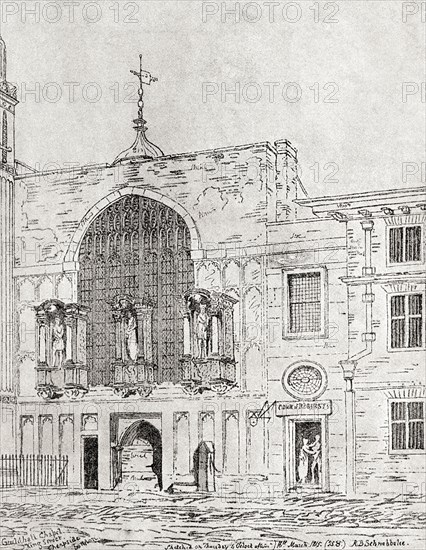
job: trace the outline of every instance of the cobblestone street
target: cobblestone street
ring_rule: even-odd
[[[363,500],[351,500],[334,495],[287,497],[283,500],[264,501],[242,500],[237,497],[218,498],[195,495],[188,496],[133,494],[124,498],[110,493],[105,495],[41,491],[3,492],[0,509],[1,527],[1,548],[40,550],[60,548],[75,549],[84,547],[93,549],[114,548],[137,548],[178,550],[182,549],[293,548],[357,548],[361,547],[380,548],[405,548],[411,550],[422,550],[425,546],[425,525],[426,513],[424,501],[410,502],[373,499]]]

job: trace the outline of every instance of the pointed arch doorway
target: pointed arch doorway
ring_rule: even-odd
[[[113,460],[114,486],[123,485],[135,486],[139,490],[163,490],[162,469],[162,459],[163,455],[162,446],[162,437],[160,431],[152,424],[145,420],[141,419],[132,423],[124,432],[115,448]]]

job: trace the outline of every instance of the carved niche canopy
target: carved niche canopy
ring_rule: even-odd
[[[158,380],[158,367],[153,362],[152,324],[154,307],[150,301],[145,300],[137,301],[128,295],[119,295],[112,301],[112,315],[115,328],[115,358],[112,364],[114,392],[123,398],[137,393],[142,397],[148,397],[151,393],[154,385]]]
[[[234,331],[233,308],[237,300],[223,293],[201,289],[194,289],[185,294],[182,305],[182,312],[184,319],[184,355],[181,360],[182,367],[181,382],[186,392],[193,394],[200,393],[208,389],[220,393],[224,393],[236,385],[236,368],[234,352]]]
[[[61,301],[52,299],[44,302],[40,305],[35,307],[36,317],[37,390],[39,396],[45,399],[51,399],[65,394],[71,398],[79,397],[87,393],[86,338],[86,328],[87,308],[74,304],[65,304]]]

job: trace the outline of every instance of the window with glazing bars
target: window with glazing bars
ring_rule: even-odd
[[[425,405],[424,401],[395,401],[391,403],[391,439],[390,443],[392,451],[415,450],[425,450]]]
[[[422,230],[421,226],[404,226],[391,228],[389,232],[389,259],[390,263],[395,263],[414,262],[421,261],[421,250]]]
[[[115,360],[115,327],[112,314],[112,305],[117,296],[127,295],[138,301],[145,301],[153,305],[152,332],[152,354],[154,364],[158,366],[159,382],[178,382],[180,374],[180,358],[183,354],[183,319],[178,310],[179,301],[186,291],[194,287],[194,267],[191,258],[191,242],[189,230],[183,218],[169,207],[146,197],[128,195],[111,204],[92,222],[83,239],[79,256],[80,269],[78,277],[79,291],[81,304],[88,307],[87,354],[90,386],[109,385],[113,382],[113,364]]]
[[[291,333],[307,333],[320,332],[322,329],[321,287],[321,272],[307,272],[307,273],[288,274],[288,294],[289,316],[288,331]]]
[[[391,296],[391,324],[390,345],[392,349],[415,348],[419,348],[423,346],[424,326],[424,309],[423,304],[424,298],[422,294],[407,294],[403,295],[397,295]]]

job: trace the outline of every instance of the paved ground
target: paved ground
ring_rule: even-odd
[[[332,495],[291,496],[281,500],[259,501],[228,497],[221,499],[194,494],[186,496],[168,495],[128,494],[119,496],[111,494],[58,493],[46,491],[27,491],[0,493],[0,547],[16,550],[45,550],[86,548],[99,550],[113,548],[165,550],[208,549],[226,550],[257,548],[263,549],[308,548],[402,548],[410,550],[423,550],[426,546],[426,501],[380,500],[351,500]]]

